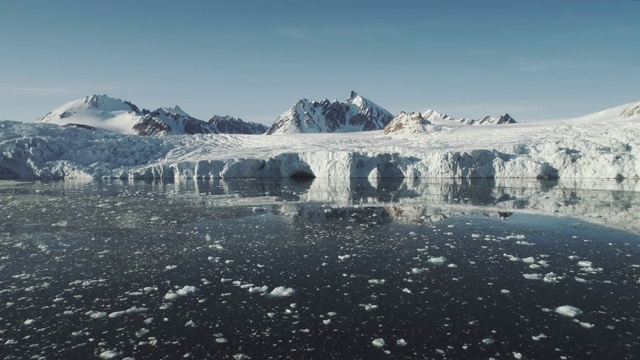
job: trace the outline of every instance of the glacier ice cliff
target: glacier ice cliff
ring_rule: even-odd
[[[514,124],[492,127],[451,127],[441,126],[426,134],[383,136],[379,131],[336,134],[301,134],[270,136],[215,134],[163,137],[142,137],[77,127],[64,127],[48,124],[29,124],[7,121],[0,122],[0,178],[24,179],[37,178],[122,178],[145,179],[176,178],[204,179],[262,177],[295,177],[366,178],[372,181],[384,178],[606,178],[638,178],[640,174],[640,146],[637,142],[640,134],[640,121],[636,118],[624,121],[598,123],[569,122],[530,124]]]

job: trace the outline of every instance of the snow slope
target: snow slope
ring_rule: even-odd
[[[401,112],[400,114],[393,118],[389,124],[382,130],[382,135],[403,134],[413,135],[414,134],[422,134],[428,132],[428,126],[432,124],[432,122],[421,114],[412,112],[410,113]]]
[[[390,122],[393,116],[386,110],[367,99],[352,91],[345,102],[331,101],[327,99],[320,101],[313,101],[306,99],[299,100],[292,108],[278,117],[266,133],[268,135],[276,135],[298,133],[327,133],[381,130]]]
[[[0,122],[0,178],[7,178],[197,178],[288,177],[367,178],[371,182],[388,177],[415,179],[421,177],[484,178],[638,178],[640,174],[640,115],[623,116],[634,104],[628,104],[576,119],[511,124],[507,126],[441,126],[426,134],[410,135],[381,135],[380,131],[324,134],[290,134],[277,137],[217,134],[161,137],[128,136],[100,130],[94,131],[76,127],[67,128],[49,124],[28,124],[12,122]]]
[[[516,122],[510,115],[506,113],[502,115],[496,116],[488,115],[482,118],[478,119],[456,118],[451,117],[448,115],[439,113],[434,110],[430,109],[422,113],[423,117],[424,117],[432,123],[448,125],[451,122],[457,122],[462,124],[473,125],[490,125],[511,124]]]
[[[37,123],[50,123],[60,125],[65,125],[69,123],[79,124],[121,133],[124,134],[134,134],[132,127],[133,124],[140,116],[138,108],[131,104],[118,99],[111,98],[105,95],[94,95],[69,102],[43,116],[35,121]]]

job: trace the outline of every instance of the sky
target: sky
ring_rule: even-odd
[[[509,112],[517,121],[573,117],[640,100],[640,0],[553,0],[349,1],[254,0],[142,1],[0,0],[0,119],[30,122],[69,101],[93,94],[103,94],[130,101],[144,109],[177,105],[196,118],[207,120],[214,115],[227,115],[269,124],[301,99],[346,99],[352,89],[391,112],[436,110],[454,117],[479,117]]]

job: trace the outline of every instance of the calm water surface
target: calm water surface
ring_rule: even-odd
[[[312,182],[273,180],[154,182],[0,182],[0,359],[126,359],[226,358],[357,359],[635,359],[640,351],[640,238],[636,228],[640,198],[622,184],[604,185],[599,191],[541,182],[498,184],[491,182],[405,184],[396,182],[374,184],[358,181],[337,182],[317,179]]]

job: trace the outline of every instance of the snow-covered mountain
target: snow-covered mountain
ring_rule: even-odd
[[[84,125],[125,134],[136,134],[132,128],[133,124],[141,117],[141,112],[136,106],[129,102],[109,97],[105,95],[94,95],[69,102],[43,116],[34,121],[37,123],[50,123],[60,125],[65,125],[70,123]]]
[[[393,118],[391,122],[382,130],[382,135],[401,134],[422,134],[428,132],[428,126],[433,123],[420,113],[413,112],[409,113],[401,112],[400,114]]]
[[[180,107],[176,106],[172,108],[160,108],[141,117],[136,121],[132,128],[135,134],[142,135],[199,134],[207,134],[212,132],[207,123],[201,120],[192,117],[185,112]]]
[[[636,146],[640,133],[640,115],[621,116],[637,104],[627,104],[577,118],[511,124],[507,126],[429,125],[441,129],[410,137],[380,136],[378,131],[327,134],[300,134],[273,136],[230,135],[214,136],[124,136],[115,132],[95,131],[79,126],[65,127],[48,124],[30,124],[0,121],[0,178],[119,178],[142,179],[174,178],[207,179],[283,177],[362,178],[374,183],[383,178],[550,178],[573,179],[581,178],[640,179],[640,146]],[[405,119],[419,119],[415,114],[405,114]],[[419,122],[426,124],[423,113]]]
[[[241,119],[232,117],[228,115],[222,116],[214,115],[208,122],[212,128],[216,130],[217,133],[240,134],[264,134],[269,128],[263,124],[251,122],[246,122]]]
[[[292,108],[279,116],[265,134],[316,133],[327,133],[381,130],[390,122],[393,117],[388,111],[369,100],[352,91],[345,102],[324,100],[320,101],[313,101],[306,99],[299,100]]]
[[[636,116],[640,116],[640,102],[628,106],[621,114],[621,118],[630,118]]]
[[[159,108],[153,111],[145,109],[141,110],[131,102],[113,98],[103,95],[93,95],[67,103],[35,121],[37,123],[51,123],[60,125],[83,126],[117,132],[122,134],[145,135],[166,135],[224,133],[259,134],[265,133],[267,126],[260,124],[247,122],[227,116],[215,116],[208,122],[192,117],[178,106]]]
[[[474,125],[490,125],[511,124],[517,122],[509,114],[505,113],[504,115],[494,116],[488,115],[482,118],[478,119],[454,118],[448,115],[439,113],[434,110],[430,109],[421,114],[432,123],[445,120],[448,121],[458,122],[463,124]]]

